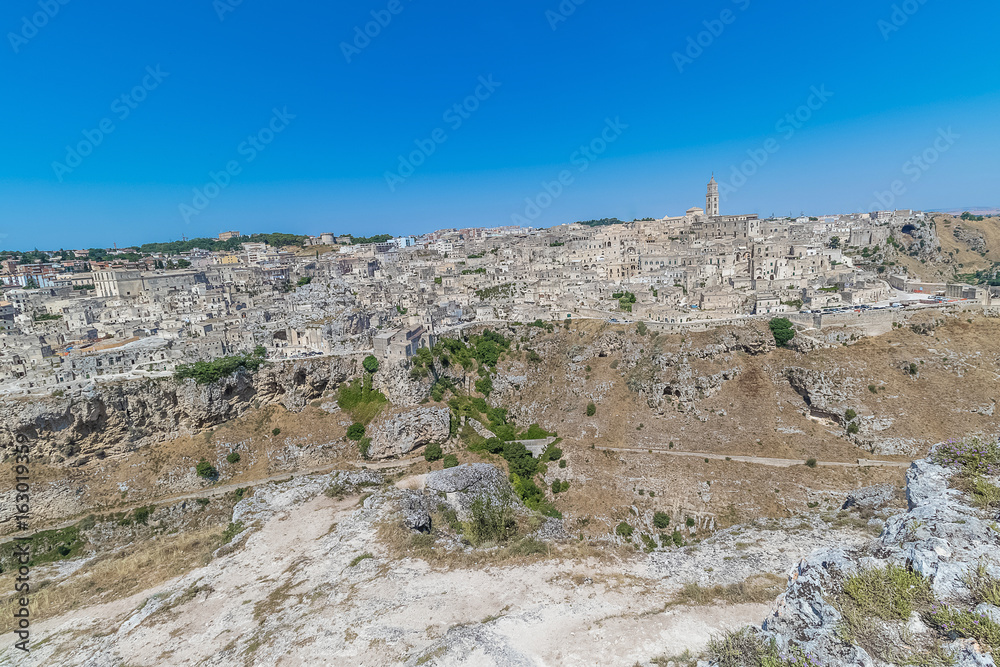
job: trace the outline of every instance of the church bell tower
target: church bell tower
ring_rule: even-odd
[[[707,192],[705,214],[710,217],[720,215],[719,206],[719,196],[718,185],[713,174],[712,178],[708,185]]]

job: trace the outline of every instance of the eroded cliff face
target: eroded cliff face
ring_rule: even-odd
[[[360,372],[359,360],[351,357],[335,357],[322,360],[307,360],[269,364],[253,374],[241,371],[209,385],[199,385],[193,380],[177,381],[169,379],[126,382],[99,387],[81,396],[55,397],[28,400],[10,399],[0,401],[0,450],[4,459],[11,455],[16,438],[27,438],[35,455],[50,463],[72,466],[83,465],[92,460],[121,456],[153,442],[168,440],[218,425],[263,405],[278,404],[291,411],[299,411],[311,400]]]
[[[810,664],[870,667],[904,664],[951,664],[963,667],[985,667],[995,665],[990,645],[980,639],[991,636],[991,628],[1000,628],[1000,607],[980,599],[972,582],[976,576],[995,578],[1000,575],[998,518],[996,505],[977,507],[968,494],[956,488],[957,469],[940,463],[942,456],[935,456],[914,462],[907,475],[908,512],[890,517],[878,539],[864,547],[816,551],[791,571],[789,589],[777,600],[772,614],[763,625],[763,638],[774,639],[783,651],[796,649],[816,660]],[[864,573],[881,573],[889,566],[914,573],[915,580],[926,582],[925,609],[914,609],[907,618],[869,618],[861,632],[847,620],[845,582]],[[918,662],[918,656],[931,656],[936,648],[953,660]],[[963,628],[961,622],[937,620],[965,613],[971,625]],[[999,481],[995,473],[985,478],[990,484]]]

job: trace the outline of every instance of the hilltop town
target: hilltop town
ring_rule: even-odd
[[[108,249],[4,253],[0,275],[0,393],[18,395],[76,391],[106,381],[170,375],[177,365],[244,353],[263,345],[269,360],[372,352],[389,361],[405,360],[449,331],[479,323],[590,320],[641,323],[661,331],[676,331],[761,318],[788,317],[803,331],[848,326],[867,334],[887,331],[893,319],[883,311],[956,303],[987,307],[996,293],[997,264],[990,264],[986,239],[972,224],[983,219],[970,213],[956,218],[909,210],[760,219],[756,214],[723,215],[715,177],[707,187],[705,208],[694,207],[679,216],[629,221],[606,219],[535,229],[519,227],[447,229],[417,237],[263,234],[222,233],[216,238]],[[971,271],[940,238],[980,258],[980,269]],[[942,277],[925,279],[930,266]]]

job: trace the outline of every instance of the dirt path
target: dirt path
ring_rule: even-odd
[[[0,537],[0,545],[18,538],[31,537],[38,533],[66,528],[76,524],[86,516],[92,514],[110,512],[127,512],[149,505],[158,506],[202,498],[213,498],[225,495],[240,488],[250,488],[278,481],[287,481],[297,476],[303,476],[324,474],[343,469],[342,465],[322,465],[274,474],[260,479],[218,485],[194,491],[148,499],[139,502],[102,508],[96,508],[56,523],[45,523],[31,531],[15,533]],[[425,461],[422,457],[373,463],[363,462],[354,462],[353,467],[374,470],[382,470],[400,467],[408,467],[416,463]]]
[[[798,459],[788,459],[746,456],[731,456],[709,453],[672,451],[660,448],[618,447],[596,446],[597,450],[607,451],[651,453],[716,460],[735,461],[784,468],[807,464],[805,460]],[[890,467],[909,467],[912,463],[892,461],[857,459],[857,462],[832,462],[816,461],[817,466],[856,468],[877,466]]]

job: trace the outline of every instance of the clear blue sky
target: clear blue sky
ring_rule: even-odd
[[[217,234],[220,230],[404,234],[449,227],[502,225],[527,212],[537,227],[600,217],[657,217],[704,205],[705,184],[713,171],[725,183],[752,152],[779,149],[723,202],[723,211],[788,214],[868,210],[878,193],[902,182],[894,207],[931,208],[1000,204],[1000,40],[1000,5],[993,1],[910,0],[895,16],[892,1],[639,0],[626,3],[586,0],[562,17],[559,2],[386,0],[295,3],[255,0],[183,0],[159,1],[7,0],[0,11],[0,79],[5,137],[0,165],[0,248],[107,246]],[[445,138],[412,174],[390,187],[385,176],[435,131]],[[241,144],[271,123],[274,109],[294,115],[261,151]],[[230,161],[240,172],[209,202],[194,197]],[[66,153],[102,125],[114,129],[78,163]],[[797,129],[781,121],[824,87],[833,96],[814,103]],[[447,111],[475,93],[481,77],[500,83],[492,92],[483,86],[466,119]],[[354,39],[376,11],[386,24],[368,44]],[[573,153],[602,135],[616,139],[592,160]],[[552,201],[538,195],[565,170],[572,179]],[[926,150],[935,158],[935,140],[944,150],[926,170],[906,163]],[[677,56],[700,38],[703,48],[678,66]],[[628,126],[605,132],[607,118]],[[526,197],[548,206],[528,209]]]

